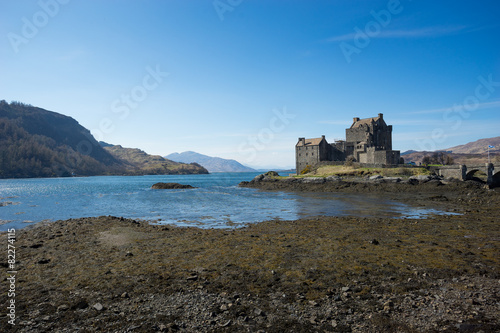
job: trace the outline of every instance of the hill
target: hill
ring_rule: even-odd
[[[455,154],[487,154],[489,144],[490,145],[496,147],[490,150],[490,155],[492,151],[499,152],[500,150],[500,136],[492,138],[482,139],[462,145],[457,146],[446,149],[446,151],[450,151]]]
[[[235,160],[229,159],[225,159],[217,157],[213,157],[205,155],[191,151],[187,151],[182,153],[174,153],[164,157],[173,161],[187,163],[197,163],[202,166],[206,168],[210,172],[256,172],[256,170],[245,166]]]
[[[100,142],[104,149],[110,153],[116,158],[124,163],[127,167],[128,173],[137,174],[208,174],[208,170],[196,163],[192,163],[188,164],[184,163],[180,163],[166,159],[158,155],[150,155],[139,149],[135,148],[124,148],[119,145],[112,145]]]
[[[482,139],[473,142],[441,150],[447,152],[447,154],[453,158],[455,164],[480,164],[488,162],[488,146],[490,145],[496,147],[491,149],[490,150],[490,161],[496,163],[500,162],[500,137],[496,137],[492,138]],[[412,161],[416,163],[421,163],[423,158],[426,156],[430,156],[435,152],[427,151],[409,151],[402,154],[406,162]]]
[[[0,178],[62,177],[75,175],[82,176],[125,174],[146,174],[150,172],[157,174],[163,169],[163,174],[182,173],[195,173],[206,172],[206,170],[198,166],[186,166],[160,161],[167,166],[160,165],[158,170],[153,164],[128,162],[121,158],[119,154],[113,154],[98,143],[87,129],[80,125],[75,119],[61,114],[18,102],[7,103],[3,99],[0,103]]]
[[[92,136],[88,130],[83,127],[74,119],[60,114],[17,102],[9,103],[0,100],[0,178],[41,177],[71,176],[72,174],[85,175],[93,175],[123,171],[122,163],[104,150]]]

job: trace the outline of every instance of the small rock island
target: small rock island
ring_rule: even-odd
[[[160,182],[152,185],[151,189],[192,189],[197,188],[190,185],[186,185],[177,183],[166,183]]]

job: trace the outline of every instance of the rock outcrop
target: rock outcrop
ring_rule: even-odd
[[[151,188],[154,189],[190,189],[197,188],[190,185],[186,185],[177,183],[164,183],[160,182],[160,183],[153,184]]]

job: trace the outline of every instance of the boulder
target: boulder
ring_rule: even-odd
[[[429,181],[430,179],[431,181],[431,177],[427,175],[417,175],[419,176],[410,177],[410,179],[415,179],[419,181],[419,183],[424,183]]]
[[[151,188],[154,189],[192,189],[196,187],[194,187],[190,185],[186,185],[177,183],[164,183],[160,182],[160,183],[153,184]]]
[[[329,176],[325,178],[325,181],[340,181],[341,179],[341,177],[337,176]]]
[[[273,171],[269,171],[262,175],[263,176],[262,180],[265,181],[273,181],[277,179],[275,178],[280,176],[279,175],[277,172]]]
[[[288,177],[282,180],[282,181],[286,183],[295,183],[299,181],[299,179],[297,178],[292,177]]]
[[[382,179],[386,182],[398,183],[401,182],[401,178],[397,177],[385,177]]]
[[[273,171],[269,171],[265,173],[264,176],[275,177],[279,177],[279,174],[277,172]]]
[[[275,180],[275,177],[279,177],[279,175],[277,172],[273,171],[269,171],[265,173],[258,175],[252,179],[251,183],[254,183],[264,181],[271,181]]]
[[[306,177],[302,178],[302,183],[309,184],[321,184],[325,182],[325,178],[321,177]]]
[[[263,180],[264,176],[264,174],[262,174],[255,176],[252,180],[252,182],[258,182]]]

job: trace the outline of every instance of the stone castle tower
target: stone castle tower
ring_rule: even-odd
[[[384,120],[383,114],[379,113],[377,117],[363,119],[357,118],[353,118],[353,123],[350,128],[346,129],[346,141],[339,141],[329,145],[324,136],[320,138],[312,139],[299,138],[296,148],[296,167],[298,175],[307,165],[314,165],[323,161],[344,161],[351,156],[356,161],[360,163],[374,165],[378,166],[399,164],[400,152],[392,150],[392,125],[387,125]]]

